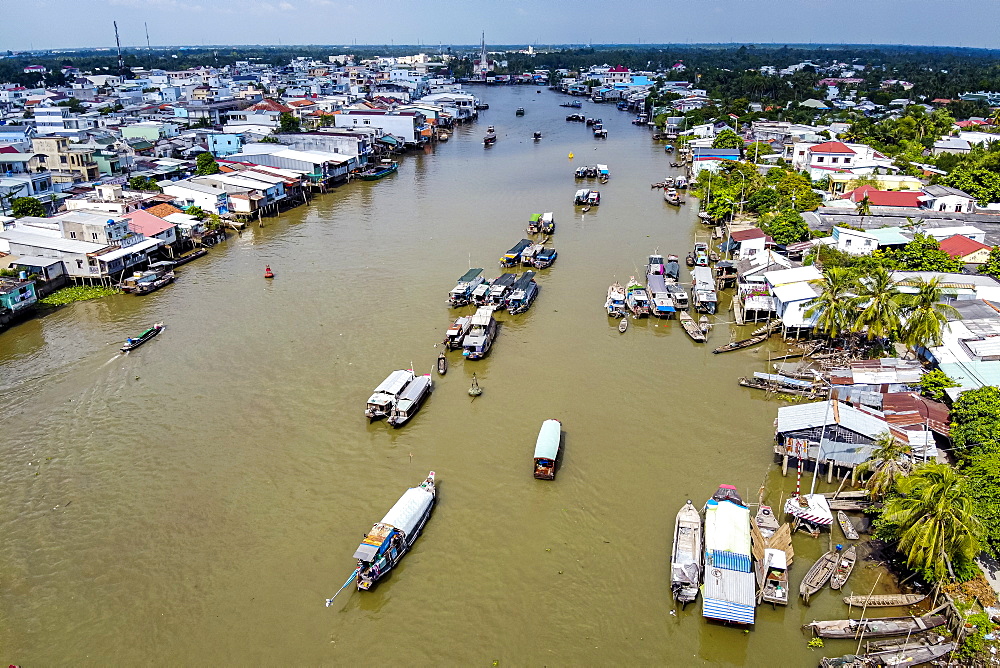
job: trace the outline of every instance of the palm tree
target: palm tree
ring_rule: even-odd
[[[873,445],[875,449],[869,459],[857,467],[858,474],[871,473],[865,485],[874,500],[883,500],[894,488],[897,480],[909,474],[912,462],[909,458],[910,452],[910,446],[899,442],[888,432],[883,432],[877,436]]]
[[[921,278],[917,279],[918,292],[914,294],[902,295],[904,324],[903,331],[903,341],[912,350],[921,347],[937,346],[941,344],[943,329],[948,320],[961,319],[961,314],[952,306],[941,301],[943,289],[940,286],[940,276],[926,281]]]
[[[900,496],[889,499],[886,503],[882,519],[889,534],[898,540],[897,549],[906,557],[908,566],[920,571],[930,580],[938,582],[954,577],[954,564],[968,565],[979,552],[983,530],[968,492],[966,479],[948,464],[929,463],[919,467],[910,475],[897,479],[896,490]]]
[[[815,326],[817,330],[824,333],[831,338],[836,338],[843,333],[851,330],[851,321],[854,309],[852,299],[857,286],[853,273],[846,267],[830,267],[824,269],[820,295],[808,303],[805,313],[806,318],[816,316]]]
[[[899,303],[901,295],[888,271],[882,267],[877,267],[858,281],[858,293],[853,302],[860,310],[854,325],[854,331],[865,330],[868,339],[889,338],[899,332],[901,324],[901,316]]]
[[[856,213],[861,216],[861,223],[863,226],[864,218],[871,215],[871,207],[870,199],[866,193],[862,200],[856,203]]]

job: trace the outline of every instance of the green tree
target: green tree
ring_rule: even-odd
[[[858,288],[854,303],[859,310],[853,328],[857,332],[864,331],[869,340],[880,338],[891,338],[900,331],[901,323],[900,294],[895,282],[887,270],[878,266],[870,272],[860,277],[857,282]]]
[[[42,217],[46,216],[46,209],[42,202],[33,197],[18,197],[11,202],[11,209],[13,217],[18,218],[27,216],[38,217]]]
[[[787,244],[805,240],[809,237],[808,225],[802,215],[793,209],[789,208],[769,216],[761,221],[761,229],[779,244]]]
[[[56,106],[64,106],[69,107],[72,112],[77,113],[82,113],[87,110],[86,106],[82,102],[82,101],[74,97],[69,98],[69,99],[58,102]]]
[[[941,184],[962,190],[976,199],[979,204],[983,205],[1000,201],[1000,173],[986,168],[978,168],[961,165],[939,180]]]
[[[1000,279],[1000,245],[992,247],[986,262],[979,267],[978,272],[995,278]]]
[[[837,338],[853,328],[854,311],[853,298],[857,286],[854,275],[849,269],[842,267],[828,267],[824,269],[820,293],[815,299],[811,300],[805,313],[807,317],[816,317],[816,329],[831,338]]]
[[[929,280],[917,279],[916,286],[919,291],[915,294],[906,294],[901,297],[904,324],[902,330],[902,340],[912,350],[921,347],[937,346],[941,344],[943,329],[949,319],[962,319],[959,313],[952,305],[941,302],[943,294],[939,277],[934,277]]]
[[[742,138],[732,130],[725,129],[715,137],[712,144],[712,148],[725,149],[738,149],[742,151],[744,147],[744,142]]]
[[[965,477],[947,464],[928,463],[916,468],[910,475],[898,479],[896,486],[898,496],[887,499],[878,532],[884,538],[897,543],[897,549],[905,556],[908,566],[918,571],[930,582],[940,582],[967,574],[981,548],[982,526],[976,514]]]
[[[861,223],[863,226],[864,218],[871,216],[871,201],[867,194],[860,200],[856,204],[856,211],[859,216],[861,216]]]
[[[822,202],[822,196],[813,191],[812,183],[806,175],[788,171],[775,186],[781,198],[780,207],[791,207],[800,212],[812,211],[819,207]]]
[[[745,152],[747,159],[756,162],[763,156],[769,155],[774,153],[774,151],[770,144],[766,142],[753,142],[747,146]]]
[[[873,444],[874,449],[870,458],[857,467],[858,475],[871,474],[865,482],[865,486],[874,500],[881,501],[893,492],[898,480],[909,474],[913,463],[910,457],[910,446],[897,441],[889,432],[883,432],[877,436]]]
[[[206,152],[199,154],[196,158],[196,169],[195,173],[198,175],[210,175],[219,173],[221,170],[217,163],[215,157],[210,153]]]
[[[129,179],[128,184],[130,189],[138,191],[153,192],[162,192],[162,190],[155,180],[144,176],[136,176]]]
[[[185,211],[185,213],[194,217],[200,221],[205,219],[209,214],[200,207],[198,206],[189,206]]]
[[[960,456],[965,456],[974,452],[993,452],[1000,453],[1000,388],[993,386],[985,386],[980,388],[967,390],[961,393],[952,406],[951,415],[952,421],[950,435]]]
[[[279,119],[279,130],[283,133],[297,133],[301,131],[301,123],[299,118],[288,112],[281,112]]]
[[[772,211],[777,207],[780,197],[778,193],[774,188],[765,187],[757,190],[750,195],[747,201],[747,208],[752,211],[760,214]]]
[[[960,272],[964,266],[960,259],[953,258],[940,249],[940,243],[932,237],[918,232],[912,240],[900,249],[889,253],[897,268],[901,270],[916,271]]]
[[[962,462],[961,472],[969,479],[969,491],[974,503],[975,510],[984,528],[983,540],[986,548],[993,556],[1000,556],[1000,452],[984,452]]]
[[[939,369],[934,369],[923,374],[919,382],[921,390],[921,394],[931,399],[940,400],[944,398],[946,389],[960,386],[956,382],[945,373]]]

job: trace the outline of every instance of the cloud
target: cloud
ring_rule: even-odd
[[[278,6],[279,9],[285,11],[291,11],[295,9],[294,5],[288,2],[281,2]]]

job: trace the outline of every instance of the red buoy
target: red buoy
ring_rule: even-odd
[[[264,275],[265,278],[274,278],[274,275],[272,271],[269,266],[270,265],[266,265]]]

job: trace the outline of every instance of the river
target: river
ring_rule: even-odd
[[[178,271],[177,282],[147,297],[121,295],[57,310],[0,333],[0,661],[30,665],[529,665],[814,666],[820,658],[798,627],[815,619],[846,617],[847,609],[830,590],[786,609],[761,607],[751,632],[704,622],[700,602],[674,614],[669,591],[669,557],[674,515],[687,498],[700,508],[720,483],[732,483],[754,504],[762,483],[773,506],[795,486],[772,466],[773,419],[781,402],[737,386],[736,378],[766,367],[768,347],[712,356],[711,347],[730,341],[724,312],[706,347],[692,344],[675,321],[635,320],[623,335],[602,311],[608,284],[641,274],[649,252],[685,254],[700,230],[691,207],[672,208],[648,185],[668,174],[669,156],[624,112],[585,101],[583,114],[603,116],[610,138],[596,141],[584,124],[565,122],[564,96],[531,87],[475,89],[491,106],[476,124],[458,127],[450,141],[404,157],[398,173],[378,182],[353,182],[236,236]],[[470,264],[495,277],[498,257],[522,236],[530,212],[555,211],[557,263],[539,275],[540,295],[530,312],[502,319],[502,331],[488,359],[463,363],[458,352],[418,416],[397,431],[363,418],[364,401],[393,368],[431,369],[453,312],[444,299]],[[440,500],[416,548],[371,592],[344,591],[329,609],[323,605],[355,567],[350,557],[362,536],[399,496],[435,469]],[[533,480],[531,456],[539,425],[546,417],[562,420],[565,458],[554,483]],[[573,167],[599,162],[611,167],[601,205],[584,215],[573,208]],[[829,541],[796,536],[791,590]],[[122,341],[160,320],[166,332],[127,357],[115,354]],[[860,564],[847,588],[867,592],[877,572]],[[496,124],[499,142],[486,151],[480,142],[487,124]],[[474,370],[485,393],[474,400],[466,393]],[[852,643],[830,641],[827,655],[852,652]],[[265,263],[277,274],[272,282],[261,278]]]

